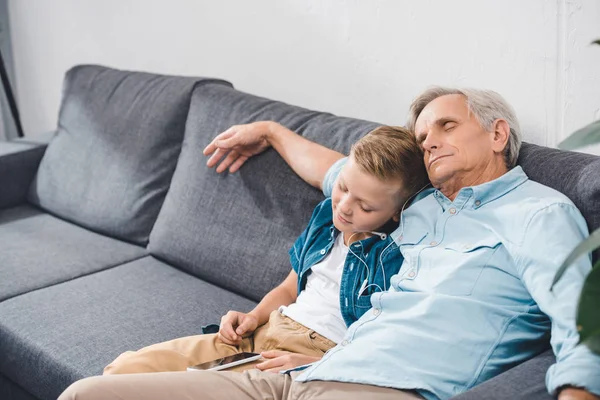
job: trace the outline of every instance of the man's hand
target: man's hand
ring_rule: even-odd
[[[599,400],[600,398],[583,389],[571,387],[566,387],[560,391],[558,396],[558,400]]]
[[[235,311],[229,311],[226,315],[221,318],[220,328],[218,334],[219,339],[225,343],[231,345],[237,345],[241,343],[243,337],[252,333],[258,327],[258,319],[253,315],[248,313],[248,314]]]
[[[259,154],[265,150],[270,146],[267,137],[270,131],[270,124],[274,124],[274,122],[266,121],[261,121],[243,125],[236,125],[231,127],[224,132],[216,136],[206,147],[203,151],[204,156],[212,155],[206,163],[209,168],[213,167],[226,155],[215,170],[218,174],[229,168],[229,173],[234,173],[251,157]]]
[[[321,359],[321,357],[317,357],[276,350],[261,352],[261,356],[268,360],[256,365],[259,370],[277,373],[282,370],[285,370],[317,361]]]

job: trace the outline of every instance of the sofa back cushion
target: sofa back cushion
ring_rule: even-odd
[[[532,144],[524,143],[520,152],[518,162],[531,179],[560,191],[572,200],[582,213],[587,222],[590,232],[600,228],[600,157],[593,155],[576,152],[564,151]],[[600,260],[600,252],[595,252],[594,261]]]
[[[149,249],[151,253],[192,274],[255,300],[259,299],[285,277],[291,269],[288,256],[288,250],[309,220],[313,209],[323,197],[322,193],[306,184],[292,171],[275,151],[270,149],[260,156],[252,158],[236,174],[218,173],[206,167],[207,158],[202,155],[203,148],[219,133],[233,125],[262,120],[275,120],[309,139],[347,154],[352,143],[379,124],[312,111],[240,92],[226,86],[209,84],[197,87],[193,94],[182,151],[167,197],[150,237]]]
[[[66,73],[57,132],[47,149],[29,192],[29,201],[58,216],[94,231],[142,245],[146,243],[169,186],[181,147],[192,92],[196,85],[212,82],[229,85],[225,82],[198,78],[163,76],[147,73],[116,70],[99,66],[88,65],[74,67]]]

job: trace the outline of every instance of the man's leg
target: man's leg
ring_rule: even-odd
[[[424,398],[413,391],[407,390],[401,390],[370,385],[350,383],[323,381],[297,382],[292,381],[289,393],[289,400],[333,400],[337,399],[352,400],[362,400],[366,399],[373,400],[423,400]],[[300,373],[298,372],[292,372],[291,380]]]
[[[191,399],[198,400],[262,400],[266,398],[277,400],[362,400],[366,398],[370,400],[422,400],[422,397],[412,392],[366,385],[347,383],[318,381],[310,382],[292,382],[297,373],[286,375],[251,370],[243,373],[211,371],[193,372],[175,372],[143,374],[108,375],[89,378],[73,383],[57,400],[187,400]]]
[[[208,361],[245,351],[252,351],[253,342],[251,337],[243,339],[242,343],[237,346],[228,345],[219,340],[217,334],[207,334],[180,338],[152,345],[136,351],[130,351],[123,353],[104,369],[104,375],[177,371],[185,371],[187,367]]]
[[[289,400],[288,394],[291,384],[291,376],[253,370],[244,373],[213,371],[185,372],[171,372],[143,374],[106,375],[83,379],[73,384],[62,393],[58,400],[178,400],[229,400],[233,399],[248,400],[262,400],[267,398],[275,400]]]

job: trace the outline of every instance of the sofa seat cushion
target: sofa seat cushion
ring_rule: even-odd
[[[309,220],[314,207],[323,199],[322,193],[303,182],[272,149],[248,161],[240,171],[234,174],[219,174],[206,167],[207,158],[202,155],[203,148],[219,133],[233,125],[262,120],[277,121],[307,138],[344,153],[349,151],[350,145],[379,124],[313,111],[247,94],[225,86],[208,84],[196,88],[193,95],[182,152],[168,193],[152,233],[149,246],[150,252],[174,265],[210,282],[257,300],[282,280],[291,270],[288,251]]]
[[[31,206],[26,205],[3,210],[0,210],[0,301],[48,286],[63,282],[143,257],[148,253],[144,248],[104,236],[87,230],[53,216]]]
[[[195,86],[208,82],[229,83],[212,79],[168,76],[118,70],[91,65],[73,67],[66,75],[56,137],[49,144],[29,193],[29,200],[56,215],[98,232],[139,244],[145,245],[168,188],[180,150],[192,92]]]
[[[102,373],[103,368],[121,353],[128,350],[135,350],[151,344],[179,337],[200,334],[202,325],[217,321],[230,309],[250,311],[256,303],[207,283],[151,257],[146,257],[121,266],[20,296],[0,303],[0,372],[40,399],[54,400],[69,384],[81,378]]]

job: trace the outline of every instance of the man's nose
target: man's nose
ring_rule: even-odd
[[[431,150],[439,148],[439,144],[440,146],[438,135],[434,132],[429,132],[426,136],[422,143],[423,149],[426,150]]]

